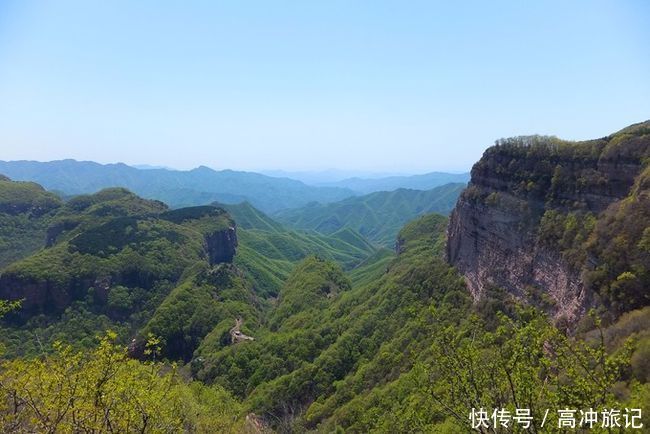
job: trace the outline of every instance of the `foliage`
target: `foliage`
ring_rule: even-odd
[[[587,264],[584,268],[584,276],[586,284],[600,294],[606,303],[616,312],[623,312],[644,306],[650,303],[650,294],[647,289],[650,285],[650,166],[637,179],[630,196],[610,207],[598,221],[590,238],[583,246],[589,256],[596,258],[595,265]]]
[[[575,144],[544,136],[503,140],[486,152],[493,157],[476,165],[475,174],[498,174],[504,189],[489,193],[474,185],[462,197],[526,215],[541,245],[557,250],[605,300],[604,317],[613,323],[605,328],[596,315],[585,318],[572,336],[564,335],[544,316],[498,288],[490,288],[482,301],[472,301],[461,276],[444,261],[446,217],[422,212],[454,200],[459,186],[442,187],[435,199],[427,192],[401,191],[371,195],[328,205],[312,205],[295,212],[296,221],[320,232],[289,230],[249,204],[168,209],[160,202],[143,199],[119,187],[77,197],[35,218],[30,212],[0,214],[0,244],[14,233],[26,238],[47,235],[21,252],[12,247],[10,263],[0,274],[0,291],[9,291],[12,299],[27,297],[17,313],[0,300],[0,315],[8,313],[0,332],[7,349],[0,367],[0,431],[228,432],[244,430],[243,415],[255,426],[285,432],[467,432],[470,407],[530,408],[538,420],[544,409],[633,406],[647,408],[649,395],[650,313],[647,299],[650,240],[648,225],[648,171],[638,175],[624,199],[604,211],[592,199],[631,180],[610,181],[613,172],[602,169],[619,158],[634,166],[647,156],[646,128],[638,126],[605,139]],[[206,234],[236,226],[239,246],[233,263],[210,264],[206,256]],[[160,175],[188,189],[216,176],[206,168],[193,171],[194,185],[183,176]],[[397,238],[395,251],[375,248],[363,235],[387,245]],[[231,334],[238,329],[255,340],[235,341]],[[280,197],[274,207],[304,199]],[[99,341],[93,337],[109,329],[115,331]],[[146,190],[159,196],[155,182]],[[30,297],[43,289],[46,298]],[[230,182],[241,177],[222,174]],[[177,368],[173,361],[188,364]]]
[[[543,215],[538,229],[540,241],[551,248],[558,249],[569,265],[574,269],[579,270],[586,261],[586,252],[583,246],[594,229],[597,220],[593,213],[582,211],[575,211],[566,214],[554,209],[549,209]]]
[[[328,298],[329,288],[345,288],[349,286],[331,263],[310,257],[296,268],[281,290],[277,306],[270,312],[268,328],[255,330],[255,341],[230,346],[207,344],[200,346],[191,365],[198,379],[223,385],[239,396],[246,396],[249,409],[263,416],[276,428],[301,430],[315,427],[356,396],[364,396],[365,391],[398,377],[401,371],[413,365],[413,357],[425,352],[433,321],[427,307],[432,299],[440,300],[455,316],[460,306],[467,306],[467,298],[463,293],[461,280],[440,258],[445,221],[443,216],[430,216],[404,233],[407,248],[396,261],[392,255],[378,257],[367,263],[366,284],[336,292]]]
[[[626,347],[620,354],[606,355],[604,340],[593,348],[589,343],[565,337],[544,318],[524,312],[525,320],[501,317],[501,324],[494,333],[485,333],[485,327],[479,322],[471,322],[468,328],[460,333],[450,328],[443,331],[436,338],[433,352],[437,354],[428,370],[430,392],[433,399],[446,413],[452,415],[460,425],[466,422],[468,409],[473,408],[505,409],[528,408],[537,422],[543,421],[545,409],[577,408],[617,408],[621,405],[612,391],[612,385],[621,379],[625,367],[629,364],[630,348]],[[552,414],[548,426],[558,426]]]
[[[293,228],[311,230],[326,234],[334,234],[343,229],[352,229],[375,244],[387,247],[393,247],[397,233],[405,223],[423,214],[434,212],[448,214],[453,208],[465,184],[456,183],[443,185],[426,191],[402,189],[377,192],[362,196],[348,198],[338,202],[327,204],[310,204],[302,208],[285,210],[273,215],[282,223]]]
[[[55,195],[46,191],[37,184],[29,182],[14,182],[5,177],[0,179],[0,269],[15,260],[25,257],[42,247],[46,234],[46,230],[53,216],[62,205],[61,200]]]
[[[156,310],[140,334],[144,336],[152,334],[162,339],[164,350],[163,355],[172,359],[190,360],[194,352],[204,337],[210,333],[217,325],[224,321],[234,326],[235,319],[241,317],[255,324],[258,320],[259,313],[255,308],[251,287],[237,272],[235,268],[229,264],[220,264],[211,269],[205,268],[173,289]]]
[[[0,213],[5,213],[13,215],[18,214],[28,213],[34,217],[38,217],[50,212],[61,206],[62,202],[55,194],[48,192],[39,185],[32,182],[17,182],[6,179],[0,179]]]
[[[169,432],[227,432],[237,429],[241,406],[222,389],[216,386],[209,387],[196,383],[186,384],[180,379],[175,366],[167,367],[128,359],[125,349],[112,343],[116,335],[109,333],[92,352],[75,352],[68,346],[58,343],[53,354],[45,358],[7,361],[0,365],[0,429],[4,432]]]

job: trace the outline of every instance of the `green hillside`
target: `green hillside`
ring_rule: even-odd
[[[350,229],[345,229],[329,235],[312,232],[289,230],[249,204],[244,203],[237,205],[223,205],[240,225],[238,231],[240,243],[239,252],[234,262],[247,272],[258,293],[273,296],[277,295],[280,287],[297,261],[314,254],[340,264],[346,269],[354,268],[375,253],[376,248],[355,231]]]
[[[292,228],[312,230],[325,234],[332,234],[343,228],[352,228],[370,241],[379,245],[393,247],[398,230],[407,222],[418,216],[431,212],[447,214],[452,210],[460,193],[464,189],[464,184],[448,184],[429,190],[423,191],[402,189],[372,193],[364,196],[352,197],[338,202],[327,204],[321,204],[313,203],[301,208],[281,211],[273,215],[277,220]]]
[[[323,239],[283,230],[240,229],[235,262],[211,264],[204,252],[205,234],[229,232],[232,217],[213,206],[168,211],[121,190],[101,194],[109,203],[122,196],[123,207],[108,206],[97,197],[86,197],[80,224],[51,247],[9,266],[4,272],[33,283],[38,277],[73,288],[85,270],[139,270],[130,277],[146,279],[99,286],[72,303],[59,317],[33,316],[25,323],[15,323],[21,312],[10,314],[1,332],[8,355],[39,354],[56,340],[72,344],[72,348],[57,346],[41,363],[28,358],[3,361],[0,382],[15,398],[34,393],[35,384],[23,379],[36,377],[45,397],[67,372],[75,374],[69,381],[85,381],[84,390],[98,390],[108,398],[125,386],[133,392],[115,402],[134,402],[139,411],[155,414],[153,421],[180,420],[195,433],[228,428],[243,433],[252,423],[264,430],[280,432],[463,432],[467,426],[467,409],[476,400],[490,407],[513,407],[521,396],[540,418],[545,407],[600,406],[646,407],[649,393],[646,361],[648,308],[632,312],[603,329],[601,341],[598,321],[586,324],[573,336],[566,336],[542,314],[496,289],[480,302],[473,302],[460,275],[443,260],[447,218],[429,213],[404,226],[397,236],[398,256],[387,250],[374,251],[347,273],[337,262],[300,251],[300,245],[333,247]],[[126,357],[111,335],[98,342],[94,336],[109,328],[116,331],[133,360]],[[353,232],[345,228],[337,241],[349,246],[363,246]],[[64,388],[57,396],[74,396],[75,406],[87,401],[73,388]],[[5,429],[15,422],[15,416],[0,409],[0,422]],[[148,210],[148,215],[111,215],[108,210]],[[181,377],[173,377],[176,368],[154,362],[162,358],[181,364]],[[56,409],[61,401],[36,402],[35,409]],[[264,293],[257,286],[270,276],[277,282]],[[147,399],[145,389],[159,398],[158,408]],[[103,372],[114,372],[106,384],[98,380]],[[193,378],[189,391],[183,377]],[[26,419],[29,409],[17,413]],[[187,414],[186,405],[198,406]]]
[[[279,432],[331,432],[341,428],[348,432],[463,432],[466,425],[466,408],[475,399],[495,405],[514,405],[510,390],[527,397],[531,406],[543,408],[547,405],[589,405],[592,395],[599,392],[602,402],[616,402],[616,395],[603,384],[619,377],[633,392],[622,402],[639,403],[650,389],[634,389],[635,377],[626,377],[624,365],[644,354],[640,348],[619,359],[622,354],[603,359],[581,340],[564,336],[541,315],[497,291],[481,303],[473,304],[460,276],[443,260],[444,234],[447,222],[443,216],[427,215],[407,225],[399,234],[401,253],[398,257],[378,255],[348,275],[331,262],[313,256],[303,261],[286,280],[275,303],[267,315],[268,322],[250,331],[256,340],[237,345],[225,345],[226,328],[220,330],[221,338],[206,339],[198,348],[191,364],[193,375],[203,382],[220,385],[242,399],[246,412],[259,415],[267,426]],[[605,331],[609,343],[616,349],[631,332],[628,317]],[[585,382],[585,367],[608,363],[608,377],[598,372]],[[648,319],[648,309],[634,313],[637,319]],[[550,349],[557,352],[555,357],[544,358],[543,351]],[[551,365],[552,373],[539,377]],[[464,391],[455,395],[454,387]]]
[[[170,210],[161,202],[143,199],[122,188],[106,189],[95,194],[77,196],[64,203],[36,184],[2,181],[10,209],[19,209],[14,214],[0,213],[6,223],[2,229],[11,243],[3,251],[7,259],[0,275],[0,297],[11,300],[22,299],[21,309],[11,314],[3,340],[12,354],[32,354],[57,339],[73,340],[82,347],[87,346],[95,334],[111,327],[123,341],[135,334],[142,337],[151,332],[165,339],[165,354],[171,357],[190,358],[195,347],[220,321],[232,322],[233,318],[246,312],[248,317],[258,317],[268,303],[267,298],[275,296],[297,262],[313,253],[337,262],[350,269],[374,253],[375,249],[352,230],[330,236],[289,231],[247,203],[229,207],[243,225],[236,230],[237,222],[222,208],[206,206]],[[22,221],[33,225],[21,233],[16,232],[15,226]],[[32,333],[39,335],[38,341],[25,338]],[[182,319],[187,313],[189,322],[183,326]],[[20,192],[11,197],[9,187]],[[43,214],[43,204],[51,205]],[[203,310],[194,312],[196,306],[202,306]],[[232,260],[233,264],[218,264]]]
[[[376,248],[357,232],[347,228],[329,235],[325,235],[310,231],[290,230],[255,208],[247,202],[234,205],[215,204],[227,210],[238,224],[239,252],[235,259],[235,263],[248,272],[249,277],[254,283],[258,293],[276,296],[282,283],[293,267],[295,262],[313,254],[340,264],[346,269],[354,268],[376,252]]]
[[[254,229],[263,230],[271,232],[282,232],[284,229],[281,224],[272,219],[267,215],[255,208],[249,202],[244,202],[237,204],[226,204],[215,202],[213,205],[223,208],[236,220],[239,228],[246,229]]]
[[[505,139],[485,152],[450,217],[425,211],[433,206],[448,207],[463,186],[451,184],[431,191],[397,190],[294,211],[298,230],[277,222],[249,203],[170,209],[162,202],[142,198],[120,187],[61,201],[36,185],[0,180],[6,264],[0,268],[0,432],[146,432],[411,433],[470,433],[470,409],[530,409],[533,420],[530,431],[513,425],[515,432],[560,432],[557,409],[614,409],[642,411],[637,423],[650,424],[650,308],[648,298],[650,182],[648,126],[645,122],[603,139],[579,144],[540,137]],[[497,273],[506,284],[533,270],[555,286],[543,286],[544,279],[522,287],[499,285],[486,277],[505,264],[510,273]],[[552,308],[567,300],[577,306],[578,318],[554,317]],[[582,287],[556,284],[560,274],[584,279]],[[32,239],[27,250],[12,241]]]
[[[0,175],[0,268],[15,260],[22,258],[39,249],[45,242],[48,227],[53,215],[62,206],[62,201],[55,195],[46,191],[37,184],[29,182],[13,182],[7,177]]]

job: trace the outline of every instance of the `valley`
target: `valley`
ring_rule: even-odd
[[[285,180],[277,199],[261,188],[259,198],[233,203],[215,193],[190,206],[156,200],[116,185],[83,194],[68,193],[103,186],[110,177],[72,188],[73,169],[59,167],[44,189],[26,162],[15,166],[0,181],[0,290],[2,362],[0,370],[0,428],[7,430],[41,431],[114,430],[220,432],[466,432],[469,408],[529,408],[538,420],[547,408],[641,408],[645,424],[650,405],[650,207],[648,187],[650,124],[645,121],[598,140],[577,143],[539,136],[506,139],[487,149],[472,170],[470,183],[450,183],[425,190],[397,189],[347,197],[339,186],[317,191]],[[156,168],[145,170],[162,177],[151,188],[187,188]],[[17,166],[29,180],[14,181]]]

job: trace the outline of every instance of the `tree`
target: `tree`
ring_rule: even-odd
[[[209,387],[198,383],[185,384],[180,378],[174,365],[167,367],[151,362],[144,363],[128,358],[125,349],[114,343],[115,334],[108,332],[93,352],[76,352],[70,347],[57,342],[53,355],[39,359],[6,361],[0,365],[0,432],[143,432],[228,432],[237,429],[241,407],[225,390],[216,386]]]
[[[468,427],[468,415],[471,409],[505,409],[514,415],[516,409],[529,409],[534,419],[530,428],[514,427],[522,432],[548,432],[557,427],[556,413],[557,409],[621,408],[611,387],[622,378],[624,368],[629,365],[631,348],[628,343],[619,353],[607,354],[600,322],[594,316],[600,335],[598,342],[587,342],[565,336],[544,317],[530,310],[523,315],[529,318],[517,321],[500,314],[500,325],[494,333],[487,332],[479,320],[475,318],[468,329],[460,333],[452,327],[446,328],[434,342],[434,362],[428,368],[428,389],[433,399],[446,415],[454,418],[460,426]],[[551,410],[544,428],[539,427],[547,409]],[[491,428],[479,427],[478,432],[495,432]]]

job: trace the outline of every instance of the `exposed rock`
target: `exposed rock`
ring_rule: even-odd
[[[127,353],[130,358],[141,360],[145,360],[145,354],[146,342],[144,338],[140,336],[137,336],[132,339],[127,348]]]
[[[447,250],[448,260],[463,273],[474,299],[480,298],[489,287],[500,287],[520,298],[525,298],[528,287],[541,288],[556,302],[555,318],[563,316],[572,321],[583,311],[588,302],[577,271],[570,269],[559,253],[551,250],[540,244],[536,237],[536,226],[530,224],[531,215],[514,210],[508,212],[503,209],[488,206],[461,198],[450,219]]]
[[[111,289],[112,281],[111,276],[101,276],[96,278],[93,285],[94,291],[94,297],[102,303],[106,303],[108,300],[108,296]]]
[[[21,315],[29,316],[38,313],[58,313],[63,311],[72,301],[81,299],[87,295],[90,288],[94,288],[93,295],[99,303],[107,303],[108,295],[112,286],[124,283],[125,277],[120,274],[111,276],[107,275],[76,277],[64,282],[58,282],[50,280],[39,280],[27,279],[22,276],[11,273],[5,273],[0,276],[0,299],[15,300],[21,300]]]
[[[398,236],[396,240],[394,249],[396,254],[399,255],[404,252],[405,240],[402,238]]]
[[[238,244],[237,239],[235,226],[233,225],[225,229],[210,233],[205,236],[206,249],[209,261],[211,265],[222,263],[231,263],[236,252],[236,248]]]
[[[25,310],[30,310],[42,306],[48,306],[55,307],[68,305],[69,299],[67,292],[56,290],[49,282],[43,281],[27,281],[11,276],[4,275],[0,277],[0,299],[15,300],[22,300],[21,306]]]
[[[246,415],[245,421],[244,432],[248,434],[259,434],[272,433],[273,431],[264,420],[264,419],[254,413],[250,413]]]
[[[480,298],[489,287],[501,287],[520,299],[529,299],[530,291],[540,291],[554,302],[550,312],[557,321],[562,317],[571,323],[577,320],[594,301],[594,296],[584,284],[581,273],[585,260],[578,264],[568,261],[560,248],[540,238],[540,222],[545,212],[556,209],[559,213],[580,212],[598,217],[609,207],[626,197],[643,167],[643,161],[650,153],[650,137],[646,123],[631,127],[607,138],[587,142],[569,143],[554,138],[536,137],[507,139],[488,149],[472,169],[471,182],[459,199],[450,219],[448,230],[447,259],[465,276],[469,289],[476,299]],[[587,258],[596,263],[599,258]]]

